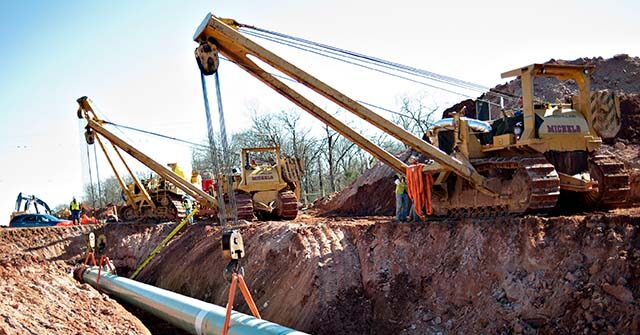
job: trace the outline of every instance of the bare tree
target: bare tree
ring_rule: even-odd
[[[424,97],[412,98],[405,96],[401,98],[400,115],[396,114],[392,116],[393,121],[398,124],[403,128],[408,131],[421,136],[432,126],[436,118],[436,114],[439,108],[437,105],[429,105],[424,102],[425,98]]]
[[[311,127],[303,123],[299,110],[272,112],[259,111],[255,104],[248,107],[252,112],[251,123],[248,127],[232,136],[230,144],[235,156],[234,161],[238,163],[240,148],[267,146],[280,146],[283,154],[297,157],[304,162],[304,175],[301,181],[304,196],[303,201],[309,201],[317,195],[323,196],[326,191],[335,192],[351,183],[366,170],[378,163],[371,155],[327,126],[322,126],[323,133],[314,133]],[[416,99],[402,98],[402,116],[394,116],[394,121],[407,130],[418,134],[426,131],[438,107],[426,105],[421,98]],[[369,128],[358,129],[352,125],[355,130],[369,138],[372,142],[393,154],[397,154],[405,149],[401,143],[388,135]],[[207,160],[210,155],[193,151],[193,168],[211,164]]]

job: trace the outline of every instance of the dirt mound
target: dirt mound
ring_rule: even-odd
[[[0,334],[149,334],[147,328],[136,318],[116,302],[85,284],[79,284],[69,273],[71,268],[61,263],[47,260],[46,253],[36,249],[24,251],[24,242],[29,240],[29,232],[35,229],[13,232],[4,228],[0,233],[3,241],[12,240],[20,243],[3,243],[0,247],[0,293],[2,299],[0,303]],[[54,236],[52,240],[56,242],[55,235],[62,235],[69,232],[65,229],[36,229],[36,235],[52,232]]]
[[[342,191],[334,195],[325,201],[321,199],[320,203],[315,204],[315,208],[320,210],[325,215],[371,215],[374,213],[378,215],[392,215],[394,212],[395,204],[394,191],[395,187],[393,177],[394,179],[395,172],[387,166],[382,164],[378,164],[363,173],[357,180]]]
[[[581,217],[537,218],[430,222],[423,224],[394,224],[383,218],[345,219],[310,219],[304,224],[256,223],[242,229],[247,251],[244,263],[248,284],[264,317],[287,326],[317,334],[464,333],[584,333],[598,332],[631,333],[640,331],[640,308],[636,302],[640,292],[640,210],[618,210],[618,214],[592,215]],[[228,284],[221,275],[225,264],[220,258],[219,229],[196,224],[141,273],[139,279],[154,285],[224,306]],[[246,305],[239,304],[240,311],[248,312]]]
[[[125,273],[136,266],[149,252],[151,248],[173,228],[172,224],[149,225],[139,224],[114,224],[106,225],[20,229],[0,228],[0,294],[3,298],[0,304],[0,334],[149,334],[147,328],[134,316],[118,303],[85,284],[80,284],[69,274],[74,265],[82,262],[88,233],[94,231],[96,235],[105,234],[108,240],[106,254],[112,259],[119,270]]]
[[[373,167],[365,172],[346,188],[339,192],[318,201],[314,204],[314,208],[322,215],[329,216],[345,216],[386,215],[393,215],[395,212],[395,186],[394,181],[395,171],[383,164],[378,163]],[[406,151],[397,157],[406,163],[410,156],[415,155],[422,159],[425,158],[412,151]]]
[[[73,265],[83,262],[87,243],[87,237],[90,232],[94,232],[96,236],[105,235],[107,239],[107,246],[105,254],[112,258],[116,267],[121,271],[125,273],[136,267],[161,239],[165,237],[173,228],[175,224],[107,224],[105,225],[87,225],[62,228],[7,229],[0,230],[0,244],[12,244],[19,249],[32,255],[40,257],[48,261],[59,262],[69,265]],[[138,248],[131,248],[130,245],[138,245]]]
[[[443,118],[448,118],[452,117],[452,112],[458,112],[462,110],[462,108],[466,108],[465,115],[472,118],[477,118],[476,113],[476,105],[474,100],[470,99],[466,99],[450,107],[443,111]]]
[[[620,94],[635,94],[640,93],[640,58],[622,54],[609,59],[597,58],[580,58],[572,61],[558,60],[552,59],[544,64],[594,65],[595,69],[592,76],[591,85],[591,90],[602,90],[607,89],[612,90]],[[560,81],[554,78],[548,78],[540,77],[535,79],[534,84],[534,95],[541,100],[552,102],[577,92],[577,87],[573,81]],[[520,96],[522,93],[520,79],[513,79],[506,83],[496,86],[495,89],[500,91],[509,93]],[[505,103],[507,107],[514,106],[518,101],[507,99]],[[490,94],[486,97],[496,103],[499,99]]]
[[[640,144],[640,94],[626,94],[620,97],[620,103],[622,127],[618,135],[618,139],[625,143],[631,143]]]

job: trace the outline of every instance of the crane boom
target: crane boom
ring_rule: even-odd
[[[210,207],[216,207],[216,202],[215,198],[205,192],[182,178],[178,175],[142,152],[117,136],[101,125],[101,121],[96,115],[90,101],[87,97],[82,97],[77,100],[79,105],[78,116],[87,120],[87,128],[93,130],[113,144],[114,146],[123,150],[156,173],[163,178],[164,178],[183,191],[200,202],[201,204],[205,204]]]
[[[254,57],[278,70],[371,124],[419,152],[428,156],[440,164],[450,169],[457,175],[467,180],[479,190],[487,194],[494,195],[498,194],[487,183],[485,178],[474,169],[469,162],[451,156],[370,110],[349,97],[285,60],[236,31],[237,24],[234,20],[218,18],[212,14],[208,14],[195,33],[194,40],[207,46],[208,50],[217,50],[246,71],[291,101],[323,122],[373,156],[391,167],[398,172],[404,174],[406,170],[406,164],[364,137],[350,127],[338,120],[253,62],[248,56]]]

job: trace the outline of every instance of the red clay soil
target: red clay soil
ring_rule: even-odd
[[[113,300],[85,284],[78,283],[69,273],[71,268],[62,263],[50,261],[35,252],[25,251],[16,245],[7,243],[0,246],[0,294],[0,334],[149,334],[147,328],[134,316]],[[53,229],[42,229],[47,232]],[[27,231],[20,235],[28,235]]]
[[[621,118],[623,126],[618,134],[619,139],[626,143],[640,144],[640,94],[627,94],[620,97]]]
[[[352,216],[373,215],[391,215],[395,212],[394,179],[395,172],[387,166],[382,164],[377,164],[365,172],[350,185],[341,191],[327,198],[321,199],[314,204],[314,208],[324,215]]]
[[[148,334],[149,330],[133,315],[115,301],[101,294],[86,284],[80,284],[69,274],[74,266],[82,262],[86,244],[86,235],[93,230],[97,235],[106,234],[108,242],[107,254],[111,257],[118,268],[124,271],[130,270],[148,253],[152,247],[170,231],[172,225],[117,224],[104,226],[80,226],[64,228],[55,227],[47,228],[16,229],[4,228],[0,230],[0,294],[3,298],[0,302],[0,334]]]
[[[640,332],[640,233],[640,209],[623,209],[615,212],[572,217],[447,221],[413,224],[393,224],[387,218],[335,219],[302,217],[302,223],[268,222],[243,227],[247,256],[244,260],[247,282],[264,318],[291,327],[316,334],[450,333],[454,334],[499,333],[549,334],[634,333]],[[197,225],[191,227],[139,275],[141,281],[220,305],[225,305],[228,284],[221,275],[225,263],[220,256],[220,230],[216,227]],[[238,303],[240,311],[249,312],[245,304]]]

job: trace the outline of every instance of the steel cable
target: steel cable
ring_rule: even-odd
[[[490,93],[510,99],[518,99],[513,94],[504,92],[471,82],[448,76],[439,74],[426,70],[394,62],[352,51],[309,40],[257,27],[245,25],[241,25],[241,31],[256,37],[263,38],[271,38],[279,43],[295,41],[297,45],[302,45],[313,48],[316,51],[321,49],[334,55],[339,54],[348,58],[357,60],[414,75],[466,89],[477,91],[483,93]]]

